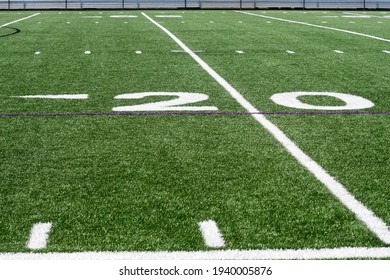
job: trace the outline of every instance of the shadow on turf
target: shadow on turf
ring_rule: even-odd
[[[4,26],[0,28],[6,28],[11,30],[11,33],[4,34],[0,34],[0,38],[9,36],[14,35],[21,32],[21,30],[20,29],[6,26]]]

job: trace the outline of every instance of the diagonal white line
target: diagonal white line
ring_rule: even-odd
[[[306,22],[302,22],[280,18],[262,15],[248,12],[240,11],[236,11],[236,12],[253,16],[255,16],[276,20],[291,23],[297,24],[314,27],[331,30],[341,32],[357,35],[386,42],[390,42],[390,40],[388,39],[383,38],[375,36],[357,32],[336,28],[307,23]]]
[[[317,163],[307,155],[274,124],[267,119],[263,114],[252,114],[252,117],[271,133],[296,160],[316,177],[319,181],[323,183],[333,195],[351,211],[381,240],[386,244],[390,244],[390,231],[386,224],[352,195],[348,192],[344,186],[331,176]],[[183,49],[187,53],[207,72],[223,87],[227,90],[232,97],[244,108],[249,112],[260,112],[223,78],[173,34],[169,30],[158,23],[144,13],[141,14],[149,20],[163,31]]]
[[[41,13],[35,13],[35,14],[19,19],[2,25],[0,25],[0,28],[3,27],[19,22],[25,20],[36,16],[40,14]]]
[[[294,250],[289,249],[285,250],[222,250],[200,251],[172,251],[150,252],[118,252],[114,251],[92,252],[56,253],[0,253],[0,260],[258,260],[262,259],[275,260],[286,260],[293,259],[297,260],[320,259],[335,259],[358,258],[390,258],[390,247],[347,247],[343,248],[306,249]]]

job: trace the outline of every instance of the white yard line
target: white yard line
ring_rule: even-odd
[[[390,247],[379,247],[375,248],[359,247],[346,247],[348,248],[318,249],[286,250],[222,250],[200,251],[173,251],[169,252],[165,251],[157,252],[91,252],[65,253],[0,253],[0,260],[249,260],[266,259],[270,260],[307,259],[334,259],[357,258],[390,258]]]
[[[0,25],[0,28],[3,27],[19,22],[30,18],[34,17],[38,15],[40,15],[40,13],[35,13],[35,14],[19,19],[2,25]]]
[[[248,15],[261,17],[280,21],[297,24],[314,27],[331,30],[361,36],[365,37],[386,42],[390,42],[390,39],[387,39],[362,33],[336,28],[307,23],[306,22],[302,22],[291,20],[262,15],[248,12],[241,11],[237,11],[235,12],[240,13]]]
[[[27,248],[34,250],[42,249],[46,248],[48,236],[51,229],[52,224],[50,223],[38,223],[33,225],[33,227],[30,234],[30,238],[28,244],[27,243]]]
[[[329,191],[336,197],[351,211],[381,240],[386,244],[390,244],[390,231],[386,224],[352,195],[348,192],[344,186],[331,176],[317,163],[307,155],[275,125],[271,122],[262,114],[252,114],[252,117],[273,135],[294,158],[328,188]],[[234,88],[205,62],[191,50],[180,40],[166,28],[161,25],[144,13],[141,14],[162,30],[184,50],[208,73],[244,108],[249,112],[260,112],[248,101]]]

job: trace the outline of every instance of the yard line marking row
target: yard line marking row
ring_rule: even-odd
[[[30,18],[34,17],[38,15],[40,15],[40,13],[35,13],[35,14],[19,19],[2,25],[0,25],[0,28],[16,23]]]
[[[0,260],[184,260],[269,260],[286,260],[293,259],[298,260],[321,259],[335,259],[358,258],[390,258],[390,247],[345,247],[347,248],[321,249],[281,250],[222,250],[200,251],[172,251],[150,252],[89,252],[67,253],[0,253]]]
[[[351,111],[353,112],[343,111],[339,112],[335,111],[327,111],[323,112],[319,111],[301,111],[269,112],[264,111],[262,112],[242,112],[226,111],[222,112],[210,111],[144,111],[133,111],[131,112],[97,112],[53,113],[0,113],[0,117],[77,117],[110,116],[137,116],[160,115],[162,116],[167,115],[225,115],[251,115],[255,114],[266,115],[390,115],[389,111],[378,112],[372,111],[363,112],[365,111]]]
[[[367,14],[363,14],[348,12],[342,12],[345,14],[353,15],[358,16],[362,18],[375,18],[390,19],[390,17],[386,16],[378,16]]]
[[[215,248],[219,248],[224,247],[225,243],[221,234],[215,221],[211,220],[207,220],[209,221],[204,221],[199,223],[199,227],[203,237],[205,243],[208,247]]]
[[[38,223],[33,226],[33,227],[30,234],[30,238],[28,244],[27,243],[27,248],[34,250],[42,249],[46,248],[48,236],[51,229],[52,225],[51,223]]]
[[[317,163],[307,155],[275,125],[262,114],[252,114],[253,118],[272,134],[279,143],[303,166],[315,176],[318,180],[324,184],[333,195],[351,211],[381,240],[386,244],[390,244],[390,231],[386,224],[352,195],[348,192],[344,186],[331,176]],[[222,77],[172,33],[143,12],[141,14],[154,24],[164,32],[184,50],[211,76],[244,108],[249,112],[260,112]]]
[[[320,28],[336,31],[347,33],[360,36],[367,37],[369,38],[387,42],[390,42],[390,40],[388,39],[383,38],[375,36],[357,32],[336,28],[307,23],[306,22],[302,22],[291,20],[262,15],[248,12],[240,11],[235,11],[235,12],[244,14],[248,15],[261,17],[271,19],[285,22],[298,24],[303,25]]]

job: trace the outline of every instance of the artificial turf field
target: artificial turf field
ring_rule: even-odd
[[[164,255],[178,258],[186,251],[186,258],[343,258],[390,258],[390,144],[390,12],[296,11],[106,11],[0,11],[0,210],[0,258],[36,257],[51,252],[59,256],[96,257],[92,252],[114,252],[134,258]],[[270,98],[276,93],[303,92],[294,101],[304,106],[299,108],[279,104]],[[343,93],[353,97],[352,102],[325,93]],[[168,104],[155,102],[177,99],[183,102]],[[284,101],[291,93],[281,96]]]

